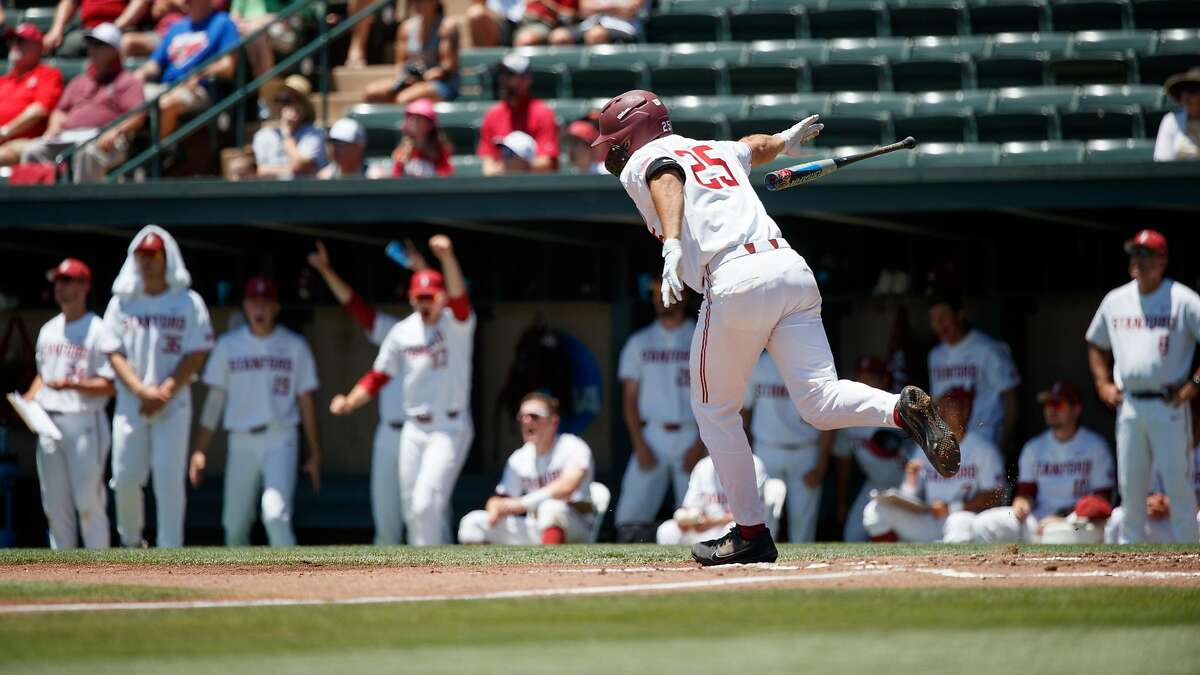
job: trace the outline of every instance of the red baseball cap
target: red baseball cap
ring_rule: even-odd
[[[578,120],[571,123],[568,127],[568,134],[586,143],[590,146],[599,135],[599,131],[594,123],[584,120]]]
[[[1074,511],[1077,516],[1091,520],[1104,520],[1112,516],[1112,505],[1105,499],[1097,495],[1087,495],[1079,499],[1076,504]]]
[[[16,38],[32,42],[36,42],[39,46],[43,43],[44,36],[41,30],[35,24],[26,22],[20,24],[16,27],[7,29],[4,34],[5,38],[9,40]]]
[[[266,276],[255,276],[248,280],[245,287],[244,296],[245,299],[252,299],[259,298],[274,301],[278,301],[278,288],[274,279]]]
[[[855,368],[857,372],[862,372],[883,375],[887,375],[887,368],[885,362],[880,358],[873,356],[863,356],[857,360]]]
[[[1038,402],[1043,404],[1049,401],[1064,400],[1073,405],[1079,405],[1081,401],[1080,395],[1073,385],[1069,382],[1064,380],[1060,380],[1053,383],[1049,389],[1040,392],[1037,397]]]
[[[410,280],[409,295],[413,297],[423,297],[436,295],[438,293],[444,292],[444,280],[442,274],[436,270],[428,269],[416,271]]]
[[[90,283],[92,276],[90,268],[83,262],[74,258],[66,258],[58,265],[46,273],[47,279],[52,282],[60,278],[67,278],[80,280]]]
[[[1131,253],[1138,248],[1144,248],[1152,251],[1160,255],[1167,255],[1168,251],[1167,241],[1164,235],[1155,230],[1149,229],[1143,229],[1132,238],[1125,242],[1124,248],[1127,253]]]
[[[135,249],[135,252],[147,251],[148,252],[156,252],[165,250],[165,244],[160,236],[153,232],[149,233],[140,241]]]

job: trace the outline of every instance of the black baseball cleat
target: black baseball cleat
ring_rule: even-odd
[[[932,466],[944,477],[951,477],[958,473],[960,462],[960,450],[958,441],[936,409],[927,393],[915,386],[907,386],[901,391],[896,411],[903,430],[921,447]]]
[[[777,560],[778,552],[769,530],[765,528],[762,534],[749,540],[743,539],[736,526],[723,536],[717,539],[699,542],[692,547],[692,558],[703,566],[750,563],[772,563]]]

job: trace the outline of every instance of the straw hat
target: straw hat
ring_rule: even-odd
[[[1181,90],[1183,86],[1189,84],[1200,87],[1200,67],[1194,67],[1185,72],[1176,74],[1167,79],[1164,85],[1164,89],[1169,97],[1178,103],[1181,103]]]
[[[275,101],[279,94],[286,90],[295,96],[310,118],[314,117],[314,111],[309,98],[312,92],[312,86],[306,77],[295,73],[283,80],[273,79],[264,84],[260,91],[260,96],[269,108],[274,118],[279,115],[278,107]]]

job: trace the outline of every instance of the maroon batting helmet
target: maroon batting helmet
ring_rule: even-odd
[[[619,164],[623,167],[625,160],[643,146],[653,140],[673,133],[671,122],[667,108],[658,95],[646,90],[630,90],[609,100],[601,110],[599,122],[600,135],[591,145],[595,147],[607,142],[611,142],[610,155],[618,147],[617,156],[624,155]]]

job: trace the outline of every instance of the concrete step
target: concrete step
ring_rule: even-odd
[[[395,65],[386,64],[382,65],[370,65],[363,68],[351,69],[343,66],[335,67],[333,73],[334,88],[340,92],[353,92],[360,96],[370,82],[377,80],[395,78]]]
[[[331,91],[329,95],[329,123],[331,124],[338,119],[345,116],[346,111],[352,106],[362,102],[362,96],[361,91]],[[310,100],[318,119],[321,114],[321,95],[318,93],[310,95]]]

